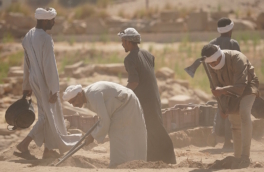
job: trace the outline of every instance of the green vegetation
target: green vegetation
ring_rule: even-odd
[[[109,15],[105,9],[99,9],[95,6],[90,4],[86,4],[82,5],[78,7],[74,10],[74,19],[84,19],[94,17],[99,18],[103,18],[103,19],[109,16]]]
[[[28,15],[32,14],[32,9],[29,8],[25,3],[21,3],[17,2],[18,3],[13,3],[5,10],[7,13],[12,12],[21,13],[25,15],[26,16],[30,16]]]
[[[17,52],[6,57],[4,57],[4,58],[0,64],[0,83],[2,83],[4,78],[6,78],[9,70],[9,67],[16,66],[21,66],[23,62],[24,58],[24,52],[22,51],[18,51],[20,52]]]
[[[2,41],[4,43],[9,43],[14,42],[14,38],[12,34],[8,32],[4,34]]]

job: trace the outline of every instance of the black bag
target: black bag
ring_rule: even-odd
[[[32,125],[35,119],[35,115],[33,106],[32,105],[32,101],[31,99],[29,100],[26,99],[26,96],[23,96],[23,97],[12,104],[7,110],[5,115],[5,119],[8,124],[9,124],[7,128],[8,130],[12,130],[21,129],[27,128]],[[11,129],[8,127],[13,126]]]

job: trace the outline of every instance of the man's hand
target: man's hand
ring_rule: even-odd
[[[92,143],[93,143],[94,139],[91,134],[87,137],[86,137],[85,141],[86,145],[88,145]]]
[[[135,90],[136,88],[139,84],[138,82],[129,82],[126,87],[132,90]]]
[[[221,117],[224,119],[226,119],[228,116],[228,114],[226,114],[220,110],[220,112],[219,112]]]
[[[223,89],[222,87],[216,87],[216,89],[212,90],[211,89],[212,94],[216,97],[221,97],[219,96],[224,95],[228,93],[224,90]]]
[[[32,90],[23,90],[23,96],[30,97],[31,97],[32,93]]]
[[[53,104],[54,103],[57,101],[58,95],[57,97],[57,92],[52,95],[52,92],[50,92],[50,95],[49,102]]]

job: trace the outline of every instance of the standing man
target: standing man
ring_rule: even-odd
[[[212,77],[213,82],[216,87],[212,92],[215,97],[219,97],[222,107],[218,110],[220,111],[220,115],[224,118],[228,117],[230,121],[232,127],[233,143],[235,160],[232,164],[232,168],[245,168],[249,166],[250,162],[249,155],[250,157],[250,150],[252,133],[251,110],[256,97],[258,94],[258,87],[259,83],[258,79],[255,74],[253,65],[251,65],[246,56],[238,51],[230,50],[221,50],[217,45],[208,44],[203,47],[201,54],[205,58],[205,62],[209,65],[208,69]],[[230,96],[235,95],[237,96]]]
[[[234,25],[234,23],[228,18],[221,18],[220,20],[219,18],[217,25],[218,25],[217,30],[220,34],[220,37],[216,38],[211,41],[210,40],[210,44],[218,45],[223,51],[224,49],[231,50],[235,50],[240,51],[240,49],[239,45],[237,41],[231,38]],[[230,122],[228,118],[224,119],[220,117],[219,110],[218,111],[215,116],[214,123],[213,132],[213,136],[212,138],[214,143],[213,147],[216,143],[216,139],[215,134],[225,137],[225,141],[223,147],[224,148],[230,148],[234,147],[231,141],[232,137],[231,130],[231,126]]]
[[[66,151],[76,144],[81,137],[81,135],[68,135],[66,129],[60,101],[59,96],[59,80],[55,57],[53,47],[53,41],[50,35],[46,34],[46,30],[51,30],[55,22],[56,10],[52,8],[42,9],[44,8],[38,8],[35,13],[35,17],[37,20],[37,25],[28,32],[24,38],[22,44],[25,52],[24,65],[23,95],[31,96],[33,90],[37,100],[38,110],[38,120],[26,138],[16,146],[20,152],[27,152],[29,144],[33,139],[39,148],[44,143],[45,151],[44,149],[43,158],[45,158],[56,155],[56,152],[52,149],[59,149],[60,153],[62,153]]]
[[[122,46],[124,47],[125,51],[129,53],[123,62],[128,73],[128,82],[127,87],[134,91],[138,98],[140,102],[143,109],[147,130],[147,161],[162,161],[168,163],[175,164],[176,162],[173,145],[171,140],[168,134],[163,126],[162,119],[160,97],[157,83],[154,70],[154,56],[145,50],[139,49],[138,45],[141,40],[140,34],[133,28],[128,28],[118,34],[122,39]]]
[[[138,99],[132,90],[115,83],[102,81],[90,85],[82,90],[82,85],[69,86],[63,94],[63,99],[73,105],[73,106],[81,108],[86,103],[87,108],[95,112],[99,117],[100,122],[86,140],[89,145],[95,138],[100,144],[108,133],[110,141],[110,163],[109,167],[114,167],[124,162],[135,160],[146,160],[147,156],[147,132],[143,113]]]

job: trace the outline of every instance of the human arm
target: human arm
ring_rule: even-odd
[[[241,53],[235,55],[237,56],[232,59],[233,75],[233,84],[222,87],[222,90],[237,96],[238,97],[239,97],[244,94],[243,93],[248,83],[248,65],[247,58]]]
[[[42,62],[43,68],[44,78],[48,87],[50,91],[49,100],[50,103],[54,103],[56,102],[58,97],[57,94],[59,91],[59,79],[56,62],[55,55],[54,56],[53,40],[50,38],[52,37],[47,37],[44,44],[43,49],[43,57]]]
[[[135,90],[137,88],[138,84],[138,82],[128,82],[127,86],[126,87],[132,90]]]
[[[139,84],[139,78],[137,69],[134,61],[127,59],[125,59],[124,64],[125,64],[125,68],[128,73],[128,81],[127,88],[132,89],[130,90],[135,90]]]
[[[100,121],[96,127],[91,134],[91,136],[99,142],[103,142],[103,141],[105,137],[108,133],[110,125],[110,117],[107,111],[106,106],[104,100],[103,93],[98,91],[99,92],[93,92],[88,95],[89,99],[90,107],[96,112],[98,116]]]
[[[27,55],[26,50],[24,50],[24,67],[23,82],[23,86],[22,84],[23,90],[23,96],[28,96],[29,98],[32,94],[32,90],[29,82],[29,65],[30,65]]]

